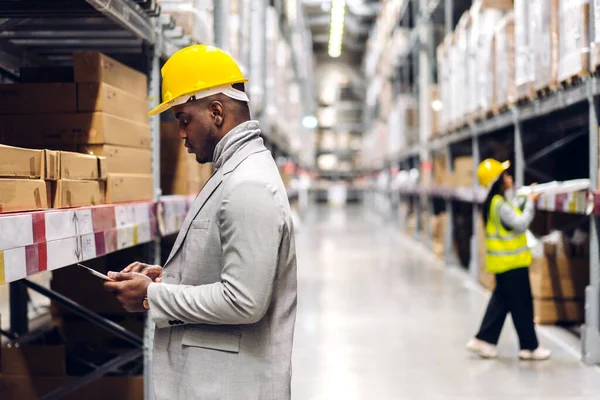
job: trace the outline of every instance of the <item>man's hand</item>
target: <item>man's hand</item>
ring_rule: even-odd
[[[116,292],[116,298],[125,310],[129,312],[144,312],[143,302],[147,294],[148,287],[152,282],[151,278],[143,274],[134,272],[126,273],[109,272],[108,275],[114,281],[108,281],[104,283],[105,290]]]
[[[147,276],[151,278],[153,282],[159,283],[162,282],[162,272],[163,270],[161,266],[155,265],[149,265],[144,263],[138,262],[134,262],[121,271],[123,273],[132,273],[130,272],[140,273]]]
[[[537,184],[538,183],[533,183],[532,185],[531,183],[532,191],[527,198],[534,203],[536,203],[539,199],[541,195],[541,193],[540,192],[536,192],[535,193],[534,188]]]

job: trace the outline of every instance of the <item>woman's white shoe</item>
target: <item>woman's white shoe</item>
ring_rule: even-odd
[[[526,360],[541,361],[549,359],[551,356],[551,350],[543,348],[541,346],[536,349],[532,351],[530,350],[521,350],[519,353],[519,358],[522,360]]]
[[[497,353],[496,346],[486,342],[473,338],[467,344],[466,349],[478,355],[483,358],[490,359],[497,357]]]

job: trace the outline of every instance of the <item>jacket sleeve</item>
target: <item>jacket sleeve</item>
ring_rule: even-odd
[[[500,219],[504,227],[517,233],[523,233],[528,229],[535,215],[535,209],[533,201],[527,200],[524,207],[523,212],[519,215],[509,203],[505,201],[501,203],[498,210]]]
[[[229,194],[225,194],[219,215],[222,250],[224,263],[221,275],[221,281],[211,284],[194,286],[153,283],[148,287],[148,298],[150,305],[150,315],[159,328],[168,327],[174,319],[178,324],[251,324],[260,321],[269,308],[277,266],[278,255],[283,229],[283,211],[276,198],[276,191],[266,183],[248,182],[235,187]]]

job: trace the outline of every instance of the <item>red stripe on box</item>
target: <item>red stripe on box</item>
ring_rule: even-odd
[[[26,275],[29,276],[33,275],[39,272],[38,264],[39,260],[38,255],[38,247],[36,243],[32,245],[26,246],[25,250],[26,252]]]
[[[38,243],[38,270],[39,272],[46,271],[47,269],[47,246],[46,242],[42,243]]]
[[[46,241],[45,220],[45,212],[38,212],[32,214],[32,224],[34,243],[40,243]]]
[[[102,206],[92,208],[92,217],[94,232],[100,232],[115,228],[116,224],[115,211],[114,213],[115,206]]]
[[[106,248],[105,243],[104,232],[97,232],[95,234],[96,256],[98,257],[102,256],[106,254]]]

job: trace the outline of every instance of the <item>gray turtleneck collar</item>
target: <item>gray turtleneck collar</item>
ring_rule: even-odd
[[[213,158],[214,160],[214,168],[218,169],[222,167],[226,161],[230,159],[239,149],[252,140],[260,136],[261,132],[258,121],[252,120],[240,124],[227,133],[218,143],[215,149]]]

